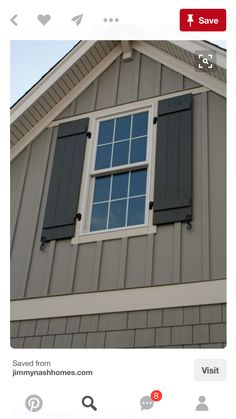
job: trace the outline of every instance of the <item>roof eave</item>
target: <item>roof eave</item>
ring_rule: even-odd
[[[82,41],[75,47],[61,60],[35,85],[29,90],[27,94],[22,97],[20,101],[16,102],[16,103],[11,110],[11,114],[10,121],[12,123],[34,102],[42,95],[47,91],[47,89],[61,77],[70,67],[96,43],[96,41]]]

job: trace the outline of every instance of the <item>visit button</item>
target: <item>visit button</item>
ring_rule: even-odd
[[[180,9],[180,30],[183,31],[226,31],[226,9]]]
[[[222,381],[226,380],[226,360],[224,359],[196,359],[194,365],[194,374],[195,380],[200,381]]]

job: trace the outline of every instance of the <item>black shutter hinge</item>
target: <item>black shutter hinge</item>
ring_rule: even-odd
[[[92,135],[92,134],[89,130],[87,133],[87,138],[89,138],[90,139]]]
[[[191,221],[192,221],[192,217],[190,214],[186,216],[185,221],[187,225],[187,229],[188,231],[192,230],[192,226]]]
[[[153,124],[157,124],[158,118],[156,115],[153,119]]]
[[[152,210],[154,206],[154,201],[150,201],[149,204],[149,210]]]
[[[81,221],[82,217],[82,214],[81,213],[77,213],[75,217],[76,220]]]
[[[46,246],[46,242],[47,242],[45,237],[43,236],[42,235],[41,240],[40,251],[44,251]]]

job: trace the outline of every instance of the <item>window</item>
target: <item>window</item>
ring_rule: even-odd
[[[113,229],[144,225],[146,221],[147,191],[148,163],[147,159],[148,133],[148,128],[149,110],[139,112],[130,114],[115,118],[103,120],[99,121],[94,169],[91,174],[93,187],[89,227],[89,232],[103,231]]]
[[[119,105],[105,110],[95,111],[77,119],[73,119],[59,124],[56,146],[41,236],[42,243],[55,240],[72,238],[72,244],[93,242],[93,241],[150,234],[156,234],[158,225],[180,222],[189,222],[192,218],[192,92],[159,99],[158,97],[136,102]],[[156,115],[158,120],[156,125]]]

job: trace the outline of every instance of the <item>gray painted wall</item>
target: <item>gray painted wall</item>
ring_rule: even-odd
[[[165,348],[172,347],[177,348],[221,348],[225,346],[226,338],[226,307],[224,303],[208,306],[199,306],[172,308],[128,312],[102,314],[83,316],[34,320],[12,322],[11,329],[11,347],[16,348],[132,348],[150,348],[154,347]]]
[[[212,92],[194,95],[193,138],[193,184],[193,228],[191,232],[187,231],[185,225],[175,224],[158,227],[157,234],[119,239],[72,246],[68,240],[50,242],[44,252],[40,252],[40,240],[56,137],[56,129],[47,129],[13,161],[11,179],[12,208],[11,231],[12,246],[11,267],[11,294],[13,299],[26,298],[69,293],[134,287],[225,278],[225,99]],[[124,63],[120,57],[61,114],[60,118],[83,113],[124,103],[198,86],[192,81],[136,52],[132,61]]]

